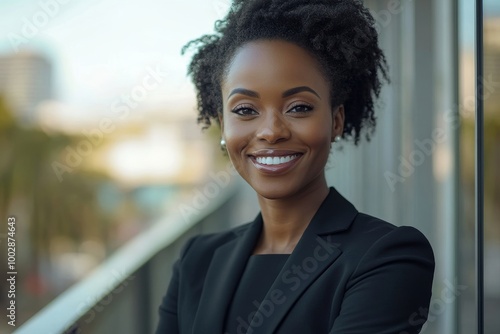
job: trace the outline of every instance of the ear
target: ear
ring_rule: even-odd
[[[332,143],[334,141],[336,136],[341,136],[343,132],[345,117],[345,113],[343,104],[341,104],[334,109],[332,113],[332,135],[331,139]]]

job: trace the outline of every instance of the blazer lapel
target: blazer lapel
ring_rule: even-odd
[[[288,311],[302,294],[338,257],[342,252],[332,234],[347,230],[358,212],[353,205],[340,195],[334,188],[330,188],[329,194],[323,202],[279,274],[264,298],[265,303],[261,303],[259,309],[260,317],[254,317],[251,326],[258,333],[273,333]],[[321,235],[328,235],[326,238]],[[284,301],[282,296],[286,297]]]
[[[226,312],[237,287],[246,265],[248,259],[254,248],[262,228],[262,218],[260,213],[242,235],[221,246],[215,251],[206,276],[204,285],[193,327],[193,333],[222,333],[224,328]]]

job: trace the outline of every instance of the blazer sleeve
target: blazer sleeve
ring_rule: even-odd
[[[176,261],[173,266],[172,278],[171,279],[166,293],[159,308],[159,322],[155,334],[178,334],[179,332],[178,319],[177,312],[179,280],[179,267],[182,260],[197,236],[195,236],[187,241],[181,250],[179,258]]]
[[[415,228],[403,226],[393,230],[376,241],[362,257],[347,285],[339,316],[335,320],[329,334],[402,334],[419,333],[426,320],[430,301],[435,264],[432,248],[424,235]]]

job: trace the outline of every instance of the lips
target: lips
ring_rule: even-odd
[[[273,174],[275,175],[284,173],[291,169],[300,159],[303,153],[295,151],[287,150],[261,149],[253,152],[249,155],[251,160],[256,168],[260,171],[266,174]]]

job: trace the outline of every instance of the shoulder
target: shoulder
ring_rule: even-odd
[[[314,231],[321,235],[329,235],[344,251],[352,251],[352,254],[360,255],[376,243],[387,243],[402,241],[413,241],[424,244],[430,249],[430,245],[426,237],[414,227],[406,226],[397,226],[377,217],[358,211],[353,204],[339,193],[334,187],[330,187],[330,193],[318,211],[320,220],[316,224]]]
[[[353,333],[364,333],[368,328],[372,332],[417,333],[426,318],[425,312],[417,316],[419,308],[428,308],[432,292],[432,286],[435,265],[433,251],[427,238],[416,228],[409,226],[396,226],[385,221],[369,215],[358,213],[354,218],[349,229],[339,236],[343,259],[341,263],[343,298],[340,304],[339,316],[335,319],[332,332]]]
[[[425,244],[430,248],[430,243],[424,234],[416,228],[411,226],[397,226],[388,222],[370,215],[362,213],[358,213],[351,226],[351,233],[358,236],[362,240],[370,244],[377,243],[405,241],[404,242],[412,241]]]
[[[371,264],[376,265],[385,262],[399,261],[408,263],[413,261],[425,266],[429,269],[434,268],[434,254],[431,245],[425,235],[415,227],[409,226],[397,226],[378,218],[362,213],[358,213],[351,226],[349,234],[353,242],[351,246],[357,248],[359,263],[364,265]]]
[[[197,254],[204,257],[209,256],[211,257],[214,251],[222,245],[235,239],[245,232],[249,227],[251,223],[245,223],[245,224],[234,227],[230,229],[215,233],[203,234],[196,235],[187,240],[187,242],[183,245],[180,256],[181,260],[187,257],[195,256]]]
[[[216,233],[202,234],[196,235],[187,240],[187,242],[183,245],[178,262],[179,266],[180,274],[187,273],[188,276],[192,276],[194,272],[198,276],[197,280],[199,280],[201,275],[207,272],[216,251],[222,246],[230,242],[234,242],[247,230],[251,223],[249,223]]]

